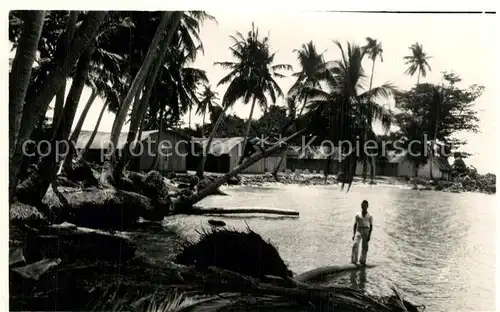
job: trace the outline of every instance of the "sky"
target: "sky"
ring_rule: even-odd
[[[337,40],[344,44],[348,41],[362,46],[366,43],[365,37],[372,37],[383,43],[383,63],[376,62],[373,87],[389,81],[400,89],[407,89],[416,83],[416,77],[411,77],[404,74],[407,67],[404,63],[403,57],[410,54],[409,46],[416,42],[422,44],[425,52],[432,57],[429,61],[432,70],[425,77],[421,77],[420,82],[440,83],[443,71],[452,71],[460,75],[463,80],[460,86],[465,87],[472,84],[484,85],[485,90],[481,98],[476,101],[475,109],[478,111],[480,134],[460,133],[460,138],[466,139],[469,143],[462,149],[473,154],[467,162],[476,167],[479,172],[491,172],[495,170],[494,155],[491,145],[495,135],[494,121],[496,112],[494,86],[496,74],[492,69],[496,64],[495,46],[494,21],[495,15],[464,15],[409,14],[304,12],[258,12],[250,10],[245,12],[237,11],[208,11],[217,18],[217,23],[209,21],[204,23],[200,35],[205,51],[204,55],[199,55],[192,66],[205,70],[211,84],[222,98],[227,86],[217,86],[218,81],[226,74],[225,70],[213,63],[219,61],[231,61],[232,57],[228,48],[233,43],[229,36],[238,31],[245,35],[251,28],[252,21],[258,27],[261,36],[269,35],[271,49],[276,52],[275,63],[291,64],[296,72],[300,69],[294,51],[312,39],[320,53],[325,51],[325,60],[334,60],[340,58],[340,53],[333,41]],[[83,130],[93,130],[103,101],[97,98],[83,125]],[[243,118],[247,118],[251,107],[238,102],[230,113],[234,113]],[[106,111],[99,131],[111,131],[114,115]],[[294,82],[289,71],[288,77],[277,81],[285,94]],[[76,123],[90,94],[90,89],[85,88],[75,119]],[[366,59],[363,65],[368,76],[371,70],[371,61]],[[193,111],[192,124],[201,123],[201,116],[195,116]],[[253,118],[263,115],[257,108]],[[284,99],[279,99],[276,105],[284,105]],[[184,116],[183,120],[187,126],[189,116]],[[129,130],[126,124],[123,131]]]

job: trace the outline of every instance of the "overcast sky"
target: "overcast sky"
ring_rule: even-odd
[[[425,52],[433,58],[429,60],[432,70],[421,82],[439,83],[441,79],[441,71],[453,71],[460,75],[463,80],[462,85],[479,84],[486,87],[483,96],[475,103],[480,121],[481,134],[465,134],[461,136],[469,141],[465,150],[474,154],[469,163],[475,166],[481,172],[494,170],[494,152],[491,148],[495,133],[494,122],[495,117],[494,88],[496,74],[492,69],[495,58],[494,15],[379,14],[308,12],[259,13],[254,11],[244,12],[210,11],[217,19],[218,23],[206,22],[202,27],[201,36],[206,53],[199,56],[193,66],[206,70],[210,82],[214,88],[226,72],[221,68],[212,64],[217,61],[228,61],[232,59],[228,48],[233,43],[229,37],[239,30],[245,35],[254,21],[261,35],[269,34],[272,50],[276,51],[275,62],[293,65],[295,71],[299,70],[294,49],[311,40],[316,44],[318,51],[326,51],[325,58],[330,61],[339,58],[340,54],[332,40],[338,40],[344,44],[347,40],[364,46],[367,35],[382,42],[384,63],[376,63],[373,85],[377,86],[385,82],[391,82],[398,87],[405,89],[416,83],[416,77],[409,77],[404,74],[406,67],[402,58],[410,53],[408,47],[415,42],[422,44]],[[83,126],[84,130],[92,130],[103,103],[99,98],[94,104]],[[110,131],[114,116],[110,113],[106,113],[99,131]],[[250,107],[240,103],[235,106],[233,112],[244,118],[248,117]],[[294,80],[290,77],[277,81],[286,94]],[[76,122],[91,91],[86,87],[75,120]],[[365,73],[370,74],[371,64],[368,59],[364,62]],[[221,98],[226,90],[226,85],[216,88]],[[201,123],[201,116],[192,115],[192,123]],[[279,99],[276,105],[284,105],[283,99]],[[261,112],[257,110],[254,114],[255,118],[260,116]],[[187,125],[188,119],[185,115],[183,119]],[[127,124],[122,131],[129,130]]]

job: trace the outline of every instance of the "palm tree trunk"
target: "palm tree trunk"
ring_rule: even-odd
[[[80,116],[76,126],[71,135],[70,139],[73,143],[77,141],[80,134],[87,115],[91,107],[98,95],[96,90],[94,89],[93,88],[90,96]]]
[[[372,64],[372,69],[370,81],[369,88],[370,91],[372,89],[372,85],[374,73],[375,62],[375,58],[374,57]]]
[[[191,129],[191,115],[192,107],[190,104],[189,109],[189,129]]]
[[[435,120],[434,131],[434,135],[432,143],[431,141],[431,145],[430,158],[429,156],[430,162],[429,168],[430,172],[430,179],[432,180],[434,179],[433,174],[433,162],[435,149],[435,145],[437,138],[437,132],[439,117],[439,108],[437,108],[436,116]]]
[[[69,49],[68,48],[73,38],[74,32],[76,25],[78,15],[78,11],[70,11],[70,12],[66,26],[66,31],[67,35],[61,38],[62,41],[60,49],[62,55],[63,55],[65,59]],[[65,97],[66,87],[66,82],[65,80],[56,95],[56,100],[54,110],[52,125],[52,130],[54,134],[57,130],[61,121],[63,110]],[[66,65],[65,70],[66,77],[68,75],[69,69]]]
[[[308,98],[307,93],[304,98],[304,101],[300,111],[299,110],[299,114],[293,118],[285,125],[284,130],[282,128],[282,132],[288,130],[292,125],[294,121],[295,120],[301,117],[304,109],[306,106]],[[276,180],[278,176],[277,175],[279,168],[281,165],[281,164],[287,156],[288,148],[281,154],[281,158],[278,166],[273,172],[273,176],[274,176]]]
[[[202,128],[201,126],[202,133],[201,135],[204,139],[205,133],[205,129],[204,131],[205,123],[205,119],[206,111],[203,112],[202,123]]]
[[[44,88],[28,102],[26,104],[28,111],[23,112],[23,118],[19,138],[20,144],[29,138],[33,130],[35,123],[43,117],[42,114],[47,111],[48,106],[62,85],[66,80],[65,67],[73,68],[89,45],[94,39],[101,24],[106,16],[107,12],[97,11],[91,11],[87,14],[87,18],[79,28],[70,46],[70,50],[66,58],[58,59],[57,66],[48,76],[44,82]]]
[[[417,78],[417,87],[419,84],[420,72],[420,68],[418,69]]]
[[[273,170],[272,174],[277,181],[278,179],[278,175],[277,175],[280,170],[280,168],[283,162],[286,158],[287,156],[288,148],[287,148],[282,151],[280,161],[279,160],[278,164]]]
[[[152,90],[156,82],[156,78],[163,63],[168,47],[168,42],[170,42],[174,33],[173,31],[169,31],[166,37],[161,44],[158,56],[155,61],[152,68],[147,77],[145,83],[145,88],[140,99],[136,97],[131,115],[130,127],[128,132],[127,139],[123,153],[124,153],[120,161],[126,163],[128,165],[133,157],[131,155],[129,148],[136,136],[143,119],[144,114],[151,96]],[[176,12],[173,16],[173,28],[176,29],[181,21],[182,13]]]
[[[371,156],[370,159],[371,161],[370,168],[371,184],[374,184],[375,177],[376,161],[374,156]]]
[[[57,164],[59,157],[63,155],[59,149],[59,144],[62,140],[67,142],[71,128],[85,83],[90,65],[91,56],[93,49],[89,48],[82,56],[78,62],[76,73],[63,110],[61,121],[52,141],[50,154],[44,157],[39,164],[37,172],[33,173],[27,180],[26,185],[32,186],[31,190],[24,190],[24,196],[29,196],[31,201],[40,202],[45,194],[51,182],[53,183],[54,191],[56,186],[55,182],[57,171]],[[71,150],[67,144],[68,150]],[[69,151],[63,151],[64,154]]]
[[[94,140],[99,128],[102,118],[107,107],[108,103],[106,101],[103,106],[101,110],[96,123],[93,131],[89,139],[84,148],[80,153],[79,159],[83,159],[90,148]]]
[[[120,166],[114,168],[116,159],[115,154],[117,143],[131,103],[133,99],[141,88],[148,72],[152,62],[156,55],[159,55],[157,48],[161,40],[168,21],[172,14],[172,12],[164,12],[162,18],[143,63],[132,83],[131,87],[121,106],[119,111],[116,117],[116,121],[112,129],[108,151],[109,159],[107,159],[103,167],[101,178],[102,183],[107,184],[108,177],[112,174],[115,183],[119,182],[124,166],[123,161]],[[167,35],[166,42],[165,44],[168,45],[172,35]],[[177,27],[173,27],[167,31],[172,34],[177,28]]]
[[[90,66],[91,56],[93,52],[93,48],[89,48],[80,59],[77,66],[76,73],[71,86],[66,102],[60,124],[58,128],[58,132],[60,131],[59,139],[64,140],[68,143],[68,150],[63,163],[65,166],[65,170],[71,170],[74,148],[69,147],[74,143],[69,139],[76,112],[78,107],[88,74]]]
[[[362,175],[363,179],[363,182],[366,182],[367,174],[368,160],[365,155],[364,159],[363,160],[363,171]],[[372,62],[372,70],[370,79],[369,90],[373,89],[372,88],[372,85],[374,73],[375,61],[375,57]],[[364,132],[364,144],[363,151],[365,150],[367,138],[368,124]],[[371,163],[371,182],[373,183],[374,181],[374,177],[373,160]],[[369,114],[370,114],[371,117],[371,111]]]
[[[156,148],[156,152],[154,160],[150,169],[151,170],[157,170],[159,164],[160,154],[161,153],[160,150],[161,146],[160,145],[160,139],[157,143]],[[160,109],[159,122],[159,137],[161,137],[161,135],[163,132],[163,120],[164,110],[164,106],[162,105]]]
[[[171,14],[170,12],[164,12],[160,23],[157,29],[143,63],[134,79],[130,88],[116,116],[116,120],[111,133],[109,151],[114,152],[118,143],[118,139],[124,124],[132,101],[141,88],[149,70],[151,64],[154,58],[157,54],[157,47],[161,40],[169,18]]]
[[[204,170],[207,157],[208,152],[209,153],[212,141],[215,136],[217,130],[221,123],[223,119],[228,106],[226,106],[219,115],[210,135],[208,139],[207,144],[203,148],[201,161],[197,171],[197,175],[199,179],[202,179],[204,175]]]
[[[363,170],[362,174],[363,182],[365,183],[367,178],[368,162],[367,156],[365,155],[364,154],[363,161]],[[366,131],[365,129],[363,148],[363,152],[365,152],[366,140],[367,136],[366,135]]]
[[[64,72],[65,66],[73,67],[83,53],[94,39],[101,24],[108,12],[98,11],[90,11],[87,15],[87,17],[76,33],[71,45],[67,58],[59,60],[56,67],[48,76],[44,82],[44,87],[38,94],[33,96],[24,109],[18,138],[11,164],[13,170],[11,183],[12,191],[14,190],[17,182],[17,177],[22,161],[22,146],[25,141],[29,139],[37,121],[39,121],[57,92],[67,77]]]
[[[93,50],[92,48],[89,48],[80,59],[77,66],[76,73],[74,78],[69,92],[65,102],[66,102],[60,124],[58,128],[60,131],[60,139],[68,140],[70,135],[72,126],[85,84],[85,81],[87,77],[90,66],[91,57]]]
[[[253,113],[255,106],[256,102],[256,98],[254,95],[251,108],[248,121],[247,121],[245,133],[242,147],[243,151],[242,155],[240,157],[240,161],[245,156],[243,155],[247,144],[248,138],[250,132],[252,119]]]
[[[145,126],[144,124],[145,118],[145,112],[146,108],[144,107],[143,106],[142,112],[139,113],[140,117],[139,121],[140,120],[138,128],[138,132],[137,136],[138,140],[141,140],[143,131]],[[132,156],[126,165],[126,169],[127,168],[130,170],[134,167],[136,163],[135,160],[141,160],[136,156]],[[137,154],[138,150],[136,149],[134,149],[134,154]]]
[[[135,96],[134,102],[132,106],[132,110],[130,120],[130,125],[125,145],[122,152],[123,152],[122,158],[117,161],[119,162],[127,162],[131,154],[130,147],[136,139],[138,125],[139,123],[137,113],[140,109],[141,103],[144,96],[144,91],[142,97],[141,97],[139,93]]]
[[[292,135],[285,139],[281,142],[279,142],[262,153],[260,152],[256,153],[249,157],[246,161],[234,168],[229,172],[216,179],[216,180],[205,188],[194,194],[190,197],[188,201],[188,205],[192,205],[198,202],[207,196],[212,193],[231,178],[237,175],[258,161],[271,155],[277,150],[281,148],[281,143],[286,143],[294,139],[304,132],[305,128],[296,132]]]
[[[23,29],[12,65],[11,71],[9,75],[9,158],[10,162],[9,171],[9,199],[12,200],[15,189],[17,170],[13,163],[13,158],[15,153],[20,129],[24,106],[24,102],[28,87],[33,64],[35,60],[38,44],[44,23],[45,11],[26,11],[25,14]],[[18,159],[19,165],[22,160],[22,155],[18,155]]]

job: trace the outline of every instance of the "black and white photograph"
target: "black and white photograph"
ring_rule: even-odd
[[[496,311],[496,167],[498,92],[496,11],[483,9],[471,12],[288,10],[265,10],[263,3],[248,11],[235,2],[225,8],[130,9],[115,2],[112,10],[15,9],[5,12],[8,62],[8,130],[3,131],[9,143],[8,185],[8,294],[0,296],[9,311],[102,311],[197,312],[255,311],[284,312],[345,312]]]

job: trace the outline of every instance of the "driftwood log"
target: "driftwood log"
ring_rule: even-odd
[[[377,265],[363,265],[345,264],[347,265],[331,266],[325,266],[310,270],[294,276],[294,280],[303,283],[311,282],[313,281],[322,279],[329,275],[352,271],[362,270],[368,268],[372,268]]]
[[[291,216],[299,216],[299,212],[293,210],[279,209],[272,208],[252,207],[225,208],[223,207],[206,207],[194,206],[192,210],[190,210],[190,214],[199,214],[197,215],[206,214],[245,214],[249,213],[256,214],[271,214]]]

